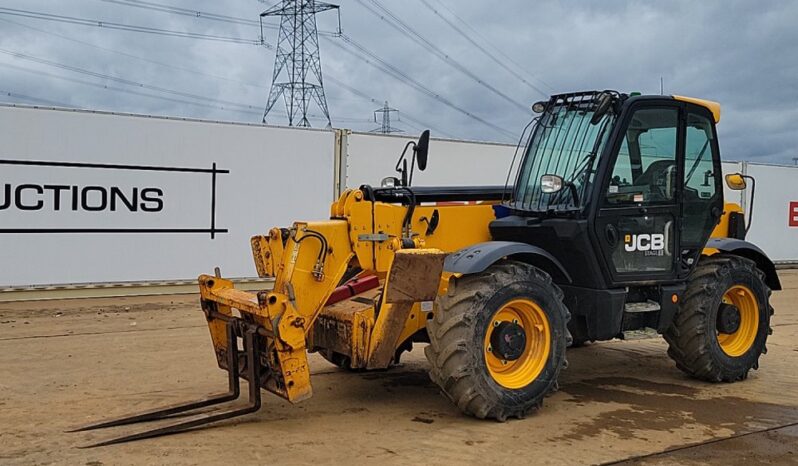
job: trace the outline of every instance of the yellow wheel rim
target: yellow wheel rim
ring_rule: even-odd
[[[507,303],[496,312],[488,323],[488,327],[484,340],[484,351],[487,368],[493,380],[503,387],[510,389],[517,389],[525,387],[534,381],[544,369],[550,353],[551,339],[550,327],[547,316],[539,305],[531,300],[523,299],[517,299]],[[494,328],[498,327],[503,322],[513,322],[522,328],[526,336],[526,343],[520,358],[511,361],[504,359],[493,350],[490,340]]]
[[[728,334],[718,332],[717,336],[718,342],[722,350],[729,356],[734,357],[738,357],[746,353],[753,345],[757,335],[759,324],[759,306],[753,292],[747,287],[740,285],[735,285],[726,292],[722,299],[722,303],[734,305],[739,310],[740,316],[740,324],[738,329],[733,333]]]

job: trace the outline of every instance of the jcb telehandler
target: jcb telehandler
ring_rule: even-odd
[[[514,179],[504,187],[413,187],[413,170],[426,168],[429,133],[408,144],[397,166],[400,176],[386,178],[380,187],[364,186],[346,191],[332,204],[329,220],[301,222],[251,238],[257,274],[274,279],[273,290],[250,293],[235,289],[232,282],[218,276],[199,276],[201,303],[219,366],[229,373],[229,392],[206,399],[88,426],[84,430],[165,418],[238,398],[240,377],[248,380],[250,404],[242,408],[209,412],[178,420],[156,429],[105,441],[101,445],[167,434],[258,410],[261,388],[295,403],[312,396],[307,352],[316,352],[342,368],[360,370],[386,369],[417,343],[424,343],[432,380],[465,413],[481,418],[523,417],[557,387],[557,377],[566,364],[566,346],[627,337],[642,331],[663,334],[678,369],[710,383],[744,380],[766,349],[772,312],[768,296],[781,287],[773,264],[761,250],[745,240],[746,226],[740,206],[725,203],[716,127],[721,113],[717,103],[687,97],[626,95],[609,90],[556,95],[532,106],[536,114]],[[734,173],[725,177],[729,189],[745,189],[747,177]]]

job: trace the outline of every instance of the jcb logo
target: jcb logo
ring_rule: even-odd
[[[665,249],[665,234],[641,234],[635,235],[627,234],[625,237],[625,250],[628,252],[643,251],[641,252],[650,251],[661,251]]]

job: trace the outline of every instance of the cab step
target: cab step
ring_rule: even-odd
[[[622,332],[622,339],[632,341],[639,340],[643,340],[655,338],[659,338],[661,335],[657,333],[656,329],[647,327],[642,329],[636,330],[628,330]]]
[[[629,313],[634,313],[653,312],[662,310],[660,304],[652,300],[648,300],[644,302],[638,302],[626,303],[624,307],[624,312]]]

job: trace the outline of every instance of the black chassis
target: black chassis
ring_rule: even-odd
[[[701,244],[682,244],[680,234],[684,192],[683,185],[686,111],[705,116],[714,122],[711,112],[703,106],[676,100],[668,96],[623,96],[616,102],[615,111],[618,117],[603,151],[599,156],[595,176],[584,206],[577,210],[544,212],[515,210],[512,203],[506,204],[510,214],[491,222],[490,227],[492,242],[475,245],[448,257],[444,270],[462,273],[477,273],[491,264],[484,257],[495,259],[510,258],[530,263],[548,272],[563,291],[565,303],[574,316],[570,325],[574,337],[581,340],[606,340],[621,336],[623,331],[652,328],[661,333],[667,330],[676,313],[690,275],[695,268],[723,209],[723,185],[716,132],[712,142],[713,166],[717,196],[707,215],[713,215],[712,225],[704,229]],[[679,112],[681,125],[677,140],[677,197],[671,206],[609,208],[601,203],[601,194],[607,191],[615,156],[633,112],[640,108],[657,108],[661,107],[676,108]],[[604,228],[618,218],[656,215],[660,211],[667,211],[676,221],[672,267],[670,271],[620,274],[613,269],[606,245],[608,239]],[[771,289],[781,289],[773,264],[759,248],[741,239],[713,238],[709,246],[726,253],[738,255],[754,260],[766,275],[766,282]],[[624,313],[626,302],[658,302],[660,311],[640,313]],[[483,258],[478,262],[465,260],[469,256]],[[468,254],[479,248],[481,254]]]

